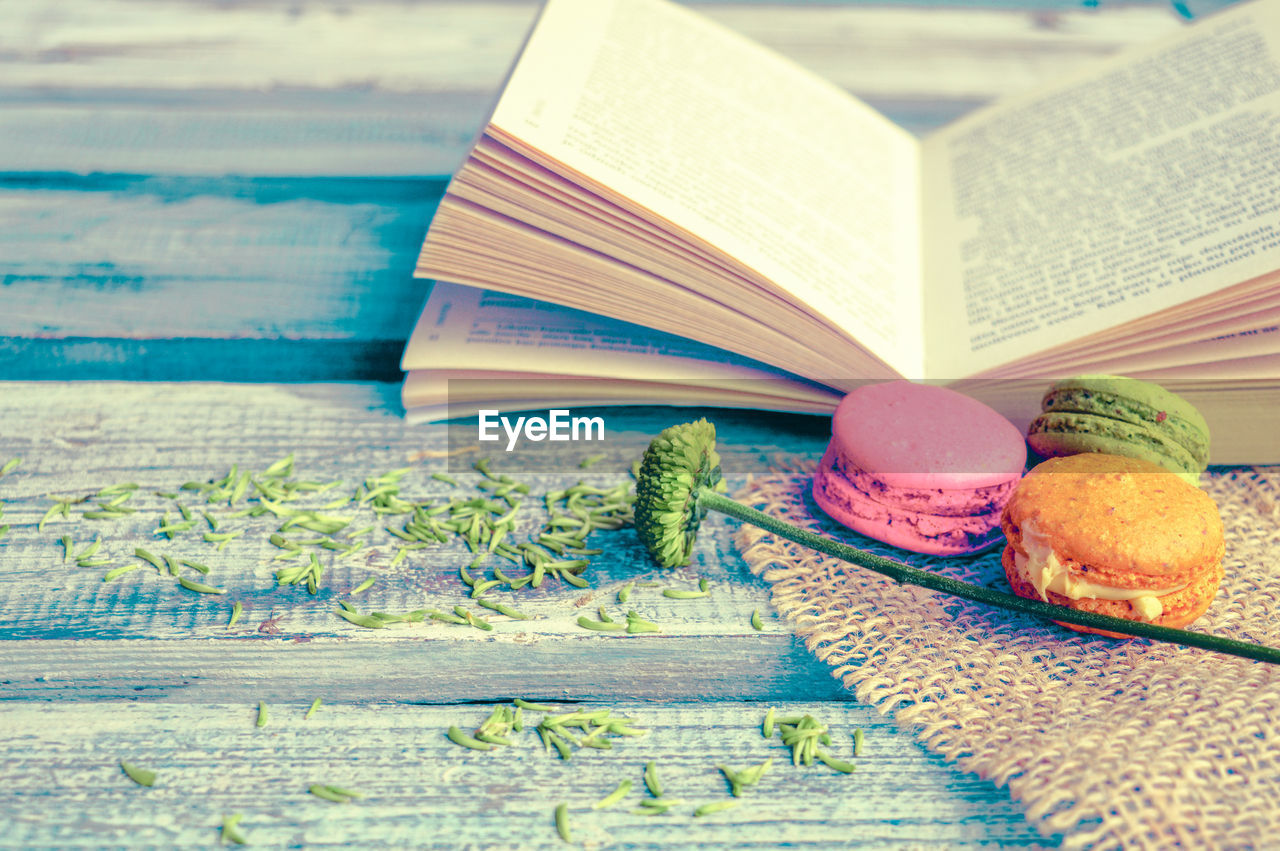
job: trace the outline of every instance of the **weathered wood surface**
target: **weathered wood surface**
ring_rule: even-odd
[[[569,805],[575,846],[587,848],[997,848],[1034,844],[1040,840],[1005,797],[902,742],[902,735],[870,710],[856,705],[789,701],[776,704],[781,713],[812,713],[832,729],[832,754],[850,758],[852,729],[865,730],[864,750],[853,775],[842,775],[823,766],[793,768],[788,749],[761,736],[762,705],[665,705],[589,704],[634,718],[649,735],[618,741],[613,750],[577,750],[568,763],[547,755],[531,728],[515,736],[517,746],[489,753],[464,750],[443,735],[451,724],[471,731],[487,716],[490,706],[439,708],[372,703],[322,706],[309,720],[303,717],[317,689],[303,689],[288,703],[270,703],[266,727],[255,727],[257,701],[196,706],[128,703],[0,705],[0,848],[59,848],[213,846],[223,816],[238,812],[252,846],[316,847],[565,848],[555,831],[552,810],[561,800]],[[693,819],[693,807],[730,797],[717,763],[741,769],[773,757],[776,762],[735,810]],[[648,795],[641,778],[649,760],[657,765],[665,797],[687,801],[661,817],[631,814]],[[362,792],[365,798],[345,804],[328,803],[306,792],[318,782]],[[153,788],[138,787],[118,768],[121,758],[158,773]],[[624,780],[632,780],[633,790],[619,806],[603,811],[589,808]]]
[[[430,558],[389,569],[387,552],[328,573],[319,595],[273,586],[267,521],[235,521],[249,533],[222,552],[191,538],[171,543],[153,533],[160,491],[222,475],[234,463],[259,469],[293,451],[297,475],[351,482],[407,464],[417,468],[403,480],[406,497],[450,492],[428,474],[447,468],[441,427],[406,427],[396,411],[393,386],[378,384],[262,386],[192,384],[0,383],[0,457],[24,459],[0,484],[7,534],[0,548],[0,847],[209,844],[223,813],[242,811],[254,844],[531,848],[557,846],[550,810],[561,797],[574,807],[577,838],[586,847],[802,847],[967,848],[1056,844],[1038,837],[1004,792],[942,764],[869,709],[847,701],[826,666],[798,647],[768,606],[767,590],[728,548],[726,523],[710,519],[692,568],[657,575],[666,585],[711,579],[710,598],[674,601],[637,587],[629,603],[664,627],[660,636],[612,636],[583,631],[572,620],[602,600],[617,614],[616,590],[629,579],[654,576],[629,531],[595,533],[606,549],[588,571],[592,592],[549,584],[512,602],[536,619],[517,623],[493,615],[494,633],[449,625],[366,631],[333,616],[334,599],[352,598],[363,610],[470,604],[455,568],[469,559],[456,544]],[[765,706],[810,711],[847,735],[856,726],[868,729],[868,755],[852,777],[779,765],[754,800],[714,817],[647,817],[585,809],[651,758],[661,764],[667,787],[694,805],[725,797],[715,764],[747,764],[785,753],[756,732]],[[475,754],[448,743],[441,734],[452,723],[474,728],[496,702],[516,696],[604,705],[640,700],[622,709],[655,728],[650,737],[560,764],[528,741],[515,753]],[[824,441],[821,423],[813,418],[718,414],[726,468],[735,484],[782,452],[816,453]],[[123,563],[136,546],[199,557],[226,597],[192,594],[146,568],[104,585],[101,569],[63,564],[59,537],[69,532],[79,547],[92,538],[102,533],[103,552]],[[535,485],[587,475],[614,480],[652,431],[679,417],[675,411],[609,412],[609,457],[591,469],[525,475]],[[126,481],[137,482],[139,515],[127,520],[37,523],[51,501]],[[370,797],[349,805],[329,805],[304,793],[316,781],[355,786]],[[161,772],[156,789],[139,789],[118,773],[121,757]],[[241,627],[225,629],[232,598],[247,606]],[[368,574],[381,577],[374,587],[354,599],[346,593]],[[268,727],[253,727],[258,700],[270,703]],[[300,717],[315,696],[327,703],[309,722]],[[763,613],[762,633],[747,624],[755,608]]]
[[[293,452],[297,477],[346,483],[311,500],[314,506],[351,493],[365,478],[409,465],[415,469],[401,481],[403,497],[422,502],[477,495],[467,462],[429,456],[446,450],[443,427],[406,427],[386,384],[260,387],[189,384],[8,384],[0,385],[0,456],[25,459],[0,485],[8,534],[0,546],[0,699],[141,697],[199,701],[268,691],[273,700],[292,696],[307,678],[320,678],[332,694],[354,700],[376,682],[382,699],[458,702],[533,693],[578,699],[603,697],[778,700],[781,696],[839,697],[839,686],[770,613],[766,589],[733,555],[725,522],[709,523],[693,566],[679,571],[655,570],[630,530],[596,532],[591,541],[605,551],[593,559],[587,590],[549,579],[541,588],[488,595],[532,616],[527,622],[492,615],[493,632],[434,622],[373,631],[351,625],[336,615],[337,600],[349,600],[363,611],[450,610],[459,603],[481,615],[458,573],[473,557],[459,541],[420,551],[392,566],[399,540],[384,529],[405,522],[352,506],[350,532],[376,524],[364,550],[345,560],[320,550],[326,576],[316,596],[299,586],[276,587],[274,571],[287,564],[267,538],[283,522],[272,517],[225,519],[219,530],[246,531],[224,549],[202,540],[207,524],[169,540],[155,531],[164,511],[177,518],[176,504],[221,517],[254,502],[214,506],[186,492],[176,501],[155,493],[222,477],[234,465],[258,471]],[[737,483],[785,448],[819,452],[823,435],[817,419],[737,415],[720,418],[726,468]],[[681,415],[605,411],[608,458],[585,472],[575,465],[598,445],[569,451],[562,471],[523,476],[536,494],[580,480],[608,483],[629,480],[628,465],[644,449],[649,431]],[[140,484],[127,519],[95,520],[56,518],[36,528],[54,498],[81,497],[126,480]],[[141,561],[133,553],[140,546],[154,553],[193,558],[212,569],[203,582],[227,590],[225,595],[194,594],[147,566],[105,583],[107,569]],[[661,635],[597,636],[576,624],[603,604],[616,615],[631,607],[663,627]],[[626,607],[617,605],[616,592],[632,580],[692,588],[700,577],[711,581],[710,598],[669,600],[655,587],[637,587]],[[101,536],[97,557],[113,564],[87,569],[64,562],[62,535],[80,550]],[[233,630],[226,625],[234,601],[244,605],[243,619]],[[449,468],[461,483],[457,489],[430,477]],[[757,608],[768,625],[758,633],[748,623]],[[526,538],[542,521],[533,513],[520,530]],[[349,593],[367,577],[378,581],[356,597]],[[493,557],[515,576],[525,572]],[[492,467],[505,469],[501,450]]]
[[[410,278],[415,256],[445,181],[479,128],[536,9],[535,2],[215,3],[120,0],[50,4],[38,0],[11,0],[0,7],[0,346],[0,376],[20,379],[395,380],[399,350],[426,295],[425,284]],[[1095,10],[1064,0],[1024,4],[993,2],[971,8],[918,9],[907,5],[724,3],[696,4],[710,15],[828,77],[915,131],[926,131],[986,102],[1180,26],[1182,18],[1169,3],[1145,2]],[[1220,3],[1191,3],[1190,12],[1202,15]]]
[[[0,32],[0,96],[18,110],[0,133],[0,149],[11,170],[38,171],[73,169],[154,173],[351,174],[435,175],[451,171],[484,116],[536,12],[537,2],[277,2],[229,4],[125,1],[64,3],[52,8],[38,0],[9,0],[5,15],[13,23]],[[917,111],[916,129],[926,129],[977,103],[1022,90],[1122,47],[1179,27],[1182,19],[1169,2],[1132,3],[1103,11],[1066,0],[966,4],[979,8],[913,8],[911,4],[870,6],[858,3],[691,3],[711,17],[777,50],[865,99]],[[1192,13],[1210,11],[1222,2],[1189,3]],[[932,118],[919,107],[936,104]]]

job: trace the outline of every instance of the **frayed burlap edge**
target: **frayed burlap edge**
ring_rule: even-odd
[[[1079,634],[1026,616],[1009,614],[892,581],[744,525],[734,537],[751,569],[772,584],[772,601],[809,647],[860,700],[890,714],[932,750],[1009,790],[1043,834],[1062,834],[1064,848],[1260,847],[1277,841],[1280,823],[1280,667],[1141,640],[1118,641]],[[1226,579],[1210,610],[1193,628],[1280,647],[1280,468],[1255,468],[1205,476],[1205,488],[1219,505],[1227,532]],[[808,497],[812,464],[797,462],[771,476],[750,482],[737,498],[775,516],[838,539],[936,571],[1007,590],[997,551],[971,558],[949,560],[906,554],[848,531],[825,518]]]

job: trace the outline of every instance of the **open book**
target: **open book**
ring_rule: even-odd
[[[1211,420],[1215,463],[1280,461],[1280,0],[1262,0],[1225,11],[1158,43],[1134,49],[1051,86],[981,109],[920,141],[835,86],[689,10],[663,0],[548,0],[491,116],[440,205],[420,255],[417,275],[522,297],[513,299],[437,285],[405,352],[405,405],[410,414],[443,414],[448,377],[492,377],[490,402],[510,408],[582,401],[684,403],[677,386],[697,387],[695,402],[796,410],[831,409],[841,389],[869,379],[958,380],[1025,426],[1047,381],[1087,371],[1156,379],[1189,396]],[[1272,428],[1237,422],[1240,409],[1271,418]],[[516,345],[508,331],[540,333],[541,344]],[[572,381],[573,391],[555,397],[555,378]]]

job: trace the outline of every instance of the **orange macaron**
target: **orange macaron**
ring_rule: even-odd
[[[1213,499],[1166,468],[1145,460],[1097,453],[1050,459],[1036,467],[1018,484],[1001,517],[1007,542],[1001,562],[1014,592],[1020,596],[1117,617],[1176,627],[1187,626],[1209,608],[1223,576],[1224,539],[1222,522]],[[1121,637],[1114,633],[1065,624],[1069,629]]]

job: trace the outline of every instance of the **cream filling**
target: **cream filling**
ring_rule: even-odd
[[[1145,620],[1153,620],[1163,614],[1163,607],[1158,597],[1174,593],[1183,589],[1187,585],[1150,589],[1128,589],[1094,583],[1073,572],[1062,562],[1049,544],[1027,523],[1022,526],[1022,545],[1028,551],[1026,556],[1014,549],[1014,566],[1028,578],[1042,600],[1048,602],[1047,592],[1051,591],[1071,599],[1088,598],[1129,602],[1135,613]]]

